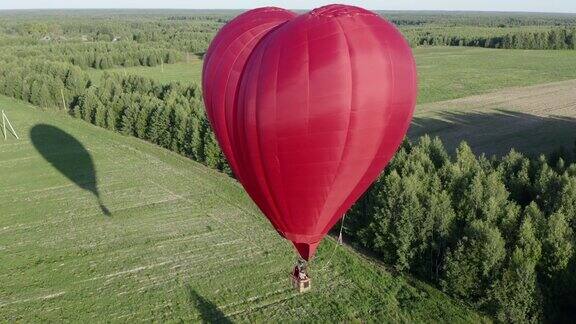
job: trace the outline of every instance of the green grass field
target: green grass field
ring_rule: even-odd
[[[298,321],[338,322],[361,319],[390,322],[478,322],[487,320],[427,285],[416,280],[389,272],[346,247],[337,247],[332,239],[325,239],[311,267],[313,291],[301,295],[292,290],[288,281],[288,273],[296,256],[292,247],[278,236],[235,181],[183,157],[139,140],[103,130],[60,113],[44,111],[1,96],[0,103],[22,138],[0,142],[0,322],[71,321],[75,322],[192,321],[242,321],[275,322]]]
[[[509,50],[474,48],[442,47],[432,47],[428,48],[416,48],[414,51],[418,67],[419,77],[419,103],[428,103],[459,98],[486,93],[496,90],[510,87],[525,86],[572,79],[576,78],[576,55],[574,51],[546,50]]]
[[[131,74],[141,75],[147,77],[152,78],[162,83],[167,83],[173,81],[179,81],[184,83],[188,83],[192,81],[200,83],[203,61],[195,56],[190,56],[189,62],[179,62],[181,63],[159,65],[154,67],[143,67],[145,66],[122,68],[117,68],[106,70],[89,69],[88,72],[92,79],[97,83],[99,82],[102,76],[106,71],[110,72],[130,75]]]
[[[530,50],[508,50],[456,47],[414,48],[419,74],[419,103],[428,103],[486,93],[491,91],[514,86],[525,86],[576,78],[576,56],[573,51],[547,50],[538,51]],[[186,82],[201,80],[202,61],[197,58],[191,58],[189,63],[165,64],[163,73],[161,67],[145,67],[119,68],[108,70],[117,73],[137,74],[156,79],[161,82],[177,81]],[[92,77],[97,81],[104,72],[101,70],[89,70]]]

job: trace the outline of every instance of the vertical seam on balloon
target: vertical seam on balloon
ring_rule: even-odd
[[[340,156],[334,177],[327,193],[326,199],[320,211],[320,216],[321,216],[327,204],[334,185],[338,179],[339,171],[342,165],[342,160],[345,154],[346,149],[349,138],[350,130],[350,125],[352,113],[352,104],[354,99],[353,82],[352,62],[351,57],[350,47],[347,35],[343,27],[338,19],[334,19],[335,23],[340,29],[344,38],[348,54],[348,69],[350,91],[350,95],[349,112],[347,125],[346,130],[346,135],[343,147],[341,151]],[[315,228],[317,225],[320,220],[319,216],[315,223]],[[335,209],[338,210],[339,208]]]
[[[216,35],[213,41],[210,45],[206,53],[208,56],[204,58],[204,61],[202,75],[202,80],[204,81],[205,78],[207,69],[210,64],[214,64],[214,57],[212,52],[216,51],[220,46],[224,46],[224,52],[226,52],[230,46],[231,42],[229,41],[225,44],[223,44],[223,40],[219,37],[218,37],[220,33],[222,33],[227,29],[225,25]],[[208,102],[213,102],[212,97],[214,96],[212,95],[208,98],[203,98],[206,100],[211,100]],[[208,116],[211,121],[212,115],[209,111]],[[258,25],[252,28],[247,30],[249,31],[258,27]],[[247,22],[242,25],[245,25],[251,22]],[[205,85],[203,81],[203,86]],[[214,43],[214,46],[211,45]],[[220,57],[217,59],[221,59]],[[239,27],[241,26],[236,26]]]
[[[379,142],[379,146],[375,153],[375,155],[371,158],[372,162],[368,166],[359,180],[354,186],[352,190],[350,191],[350,195],[357,191],[357,190],[362,184],[365,179],[367,173],[372,167],[374,163],[374,159],[377,155],[382,149],[383,143],[384,138],[381,138]],[[388,49],[389,45],[386,39],[383,38],[382,41],[384,43],[386,56],[388,64],[390,71],[393,71],[393,65],[390,53]],[[393,89],[395,88],[395,82],[393,73],[391,73],[392,79],[390,90],[391,89],[390,93],[394,93]],[[393,96],[389,95],[388,100],[388,105],[389,107]],[[341,204],[336,211],[338,211],[342,209],[343,204]],[[324,230],[330,230],[326,228],[325,228]],[[387,125],[390,123],[386,124]]]
[[[280,52],[277,59],[276,66],[275,86],[274,91],[274,102],[275,100],[274,108],[276,109],[275,116],[275,123],[277,122],[278,114],[277,110],[278,104],[278,92],[279,68],[282,56],[286,47],[282,46],[280,48]],[[275,136],[276,154],[275,158],[277,162],[278,166],[279,178],[280,183],[279,190],[282,190],[282,194],[278,197],[285,197],[284,192],[284,187],[282,175],[281,170],[280,160],[278,158],[278,153],[279,149],[278,144],[278,140],[277,127],[275,127],[274,136]],[[286,214],[287,215],[286,220],[281,214],[280,217],[281,221],[284,226],[285,230],[288,230],[288,225],[289,223],[291,228],[292,220],[290,211],[287,207]],[[282,201],[285,203],[281,205],[275,195],[271,195],[277,210],[282,214],[281,206],[287,206],[286,201]],[[268,179],[265,180],[269,186]]]
[[[230,79],[231,72],[226,77],[224,89],[225,93],[220,94],[224,96],[224,129],[228,138],[228,146],[230,146],[231,158],[235,161],[228,161],[234,164],[233,168],[236,174],[240,181],[242,177],[240,169],[237,164],[238,158],[236,150],[233,147],[231,138],[230,133],[228,127],[229,121],[227,120],[226,105],[227,100],[226,96],[226,92]],[[251,42],[259,37],[260,35],[265,34],[275,27],[273,24],[269,29],[267,25],[267,28],[252,37],[249,41],[245,43],[240,52],[241,53],[246,49]],[[234,91],[237,97],[237,92],[240,85],[242,75],[240,75],[239,80]],[[240,57],[237,55],[232,63],[231,67],[233,67]],[[252,31],[257,28],[252,28],[242,34],[248,33]],[[231,42],[224,52],[224,53],[228,51],[230,47],[232,42]],[[234,101],[233,105],[237,105],[237,98],[235,98]],[[248,59],[250,55],[248,55],[245,65],[248,63]],[[261,25],[257,26],[261,28]]]
[[[213,56],[210,56],[208,64],[215,64],[217,65],[212,72],[218,75],[217,73],[220,69],[221,65],[222,57],[220,57],[216,60],[213,59]],[[221,53],[226,53],[234,42],[234,38],[223,45],[223,52]],[[242,35],[250,32],[262,26],[261,25],[257,25],[251,28],[250,28],[244,32],[238,35]],[[214,98],[216,95],[212,90],[210,96],[208,99],[211,104],[215,102]],[[215,135],[216,135],[218,127],[215,123],[209,122],[214,130]],[[211,110],[208,114],[208,117],[210,121],[214,120],[214,116]],[[219,46],[222,42],[221,39],[218,44]],[[249,23],[248,21],[244,25]],[[218,138],[218,136],[215,137]],[[222,95],[224,94],[219,94]]]
[[[254,166],[251,171],[252,175],[253,186],[253,190],[256,190],[261,198],[268,209],[269,213],[274,213],[274,206],[270,204],[270,202],[265,193],[264,188],[260,187],[258,177],[255,168],[260,166],[260,161],[254,162]],[[261,63],[263,58],[263,54],[257,53],[259,55],[258,60],[257,70],[252,72],[259,76],[261,69]],[[253,82],[254,92],[254,105],[256,105],[258,93],[257,87],[258,83],[258,78]],[[244,129],[247,124],[247,120],[249,112],[245,107],[243,110],[244,116],[242,116],[243,124]],[[251,165],[252,163],[252,159],[250,156],[250,150],[247,146],[247,153],[243,153],[248,156],[246,158]],[[275,226],[275,219],[270,219],[271,216],[264,213],[271,223]],[[248,143],[248,135],[247,131],[244,131],[245,138],[243,142]],[[257,122],[255,122],[256,137],[260,136],[258,133]],[[258,155],[260,158],[261,154],[259,149],[259,145],[256,145],[256,149],[258,150]],[[256,118],[256,111],[255,113],[255,120]]]
[[[307,66],[306,72],[307,71],[306,77],[307,83],[306,92],[307,90],[306,97],[306,106],[307,110],[306,119],[307,117],[306,123],[306,127],[307,135],[311,134],[310,133],[310,101],[309,103],[310,95],[310,54],[309,37],[308,30],[307,27],[305,31],[306,41],[306,51],[305,51],[307,58],[306,62]]]
[[[307,90],[306,97],[306,107],[307,111],[306,116],[306,135],[309,136],[310,134],[310,114],[311,112],[310,105],[310,58],[311,60],[310,54],[309,31],[308,27],[307,25],[305,30],[306,42],[306,51],[305,49],[306,57],[306,62],[307,66],[306,70],[306,74],[305,76],[307,81],[306,92]],[[321,217],[320,216],[320,209],[316,212],[318,213],[317,218]],[[313,228],[317,225],[314,224]]]
[[[270,185],[268,177],[268,171],[263,163],[261,163],[262,155],[260,130],[258,126],[259,124],[259,116],[258,111],[255,107],[256,130],[257,142],[257,147],[260,159],[258,162],[263,174],[264,182],[269,199],[265,199],[269,202],[271,208],[273,209],[272,212],[277,211],[275,212],[276,216],[275,221],[283,225],[285,231],[287,228],[285,221],[284,223],[284,218],[282,214],[282,211],[279,207],[276,197],[270,189]],[[262,63],[265,53],[266,48],[268,47],[271,41],[269,39],[262,50],[263,54],[258,69],[258,76],[256,80],[256,88],[259,88],[260,80],[260,75],[262,68]],[[276,68],[276,78],[275,83],[276,85],[274,90],[278,89],[277,88],[278,80],[278,68]],[[258,102],[258,90],[256,90],[256,95],[255,106]],[[277,65],[279,65],[280,59],[280,54],[277,61]],[[277,101],[277,95],[275,90],[275,101]],[[277,116],[276,112],[274,116]],[[277,146],[277,140],[276,143]]]

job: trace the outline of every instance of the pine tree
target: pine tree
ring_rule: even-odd
[[[175,106],[173,113],[173,125],[171,134],[172,142],[170,146],[170,149],[181,154],[184,150],[184,146],[186,134],[186,130],[188,122],[189,116],[186,111],[184,107],[180,106]]]
[[[23,79],[21,85],[21,99],[25,101],[30,102],[30,86],[27,79]]]
[[[122,116],[122,125],[121,132],[126,135],[136,136],[136,125],[138,117],[140,111],[139,102],[131,102],[125,109]]]
[[[147,130],[151,114],[151,109],[154,109],[149,102],[144,102],[146,103],[142,103],[141,109],[138,111],[135,122],[134,127],[135,136],[142,139],[146,139],[146,130]]]
[[[79,69],[75,67],[71,67],[66,74],[65,80],[64,81],[66,89],[71,93],[75,95],[82,94],[88,85],[88,80],[86,76]]]
[[[505,242],[497,228],[488,224],[485,221],[477,220],[472,222],[466,230],[465,235],[460,241],[454,251],[448,253],[444,268],[445,273],[441,283],[442,288],[451,294],[472,302],[479,302],[486,298],[491,283],[499,275],[502,263],[506,255],[505,246]]]
[[[572,233],[573,232],[568,223],[564,214],[557,212],[549,217],[546,235],[543,241],[544,252],[544,270],[548,276],[552,276],[557,273],[566,269],[571,258],[572,258],[574,250]]]
[[[534,169],[533,194],[536,198],[535,200],[542,209],[545,214],[550,214],[557,210],[558,210],[559,198],[557,194],[561,189],[561,182],[558,174],[548,164],[545,156],[541,155],[534,167]]]
[[[566,221],[571,225],[573,229],[576,228],[576,176],[569,176],[567,172],[560,177],[561,188],[556,196],[557,196],[557,202],[558,210],[564,215],[566,215]]]
[[[540,316],[541,307],[540,302],[541,298],[537,283],[536,267],[541,257],[541,245],[536,237],[534,228],[530,218],[526,218],[520,228],[518,241],[512,255],[509,266],[504,272],[501,280],[494,286],[493,293],[493,297],[497,304],[497,317],[499,321],[516,323],[537,322]]]
[[[419,221],[416,219],[423,216],[423,208],[418,197],[418,189],[419,182],[418,178],[414,176],[408,177],[402,177],[395,171],[393,171],[385,180],[384,187],[378,199],[383,202],[382,207],[377,210],[372,224],[374,239],[374,246],[377,252],[381,253],[387,261],[400,271],[409,270],[411,266],[411,262],[416,252],[412,245],[416,242],[418,232],[415,227]]]
[[[47,86],[44,82],[36,81],[38,82],[34,82],[31,88],[30,101],[32,104],[40,107],[47,108],[51,106],[50,93]]]
[[[162,110],[162,107],[154,107],[150,114],[150,121],[146,130],[146,139],[153,143],[157,143],[161,131],[159,127],[158,123],[160,119]]]
[[[439,280],[441,268],[443,264],[447,247],[451,245],[454,240],[455,230],[456,226],[455,221],[456,217],[449,194],[446,190],[440,190],[442,191],[432,193],[432,197],[430,199],[430,209],[428,214],[434,223],[434,227],[430,241],[431,241],[431,260],[430,279]]]
[[[80,105],[82,106],[81,113],[81,118],[89,123],[93,123],[94,121],[95,114],[97,110],[102,104],[99,100],[95,93],[95,88],[89,88],[80,101]]]
[[[96,107],[96,109],[94,119],[94,124],[97,126],[102,127],[106,127],[106,116],[108,108],[106,106],[99,102],[99,103]]]
[[[115,110],[111,108],[107,109],[106,108],[105,123],[105,127],[109,130],[115,131],[117,128],[117,118]]]
[[[158,144],[163,147],[168,149],[171,147],[172,139],[172,130],[174,126],[173,123],[173,107],[165,106],[162,110],[158,122],[162,125],[160,129],[161,129],[160,135],[158,139]]]
[[[203,148],[202,133],[202,124],[199,118],[193,113],[187,122],[186,127],[184,145],[184,151],[186,155],[193,159],[197,161],[204,161],[205,159]]]
[[[535,202],[531,202],[528,206],[525,207],[523,214],[523,219],[530,219],[534,226],[536,233],[537,239],[541,240],[546,234],[547,221],[544,215]]]
[[[222,170],[224,159],[223,155],[218,145],[213,132],[211,131],[205,134],[204,141],[204,145],[205,161],[206,165],[214,169]]]

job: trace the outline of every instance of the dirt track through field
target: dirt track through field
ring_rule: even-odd
[[[413,123],[409,131],[409,137],[413,139],[425,134],[440,137],[448,149],[452,150],[462,141],[466,141],[476,153],[481,153],[501,155],[508,153],[512,148],[525,153],[532,154],[548,153],[562,146],[569,150],[573,148],[576,137],[576,79],[534,86],[510,88],[491,93],[418,106]]]

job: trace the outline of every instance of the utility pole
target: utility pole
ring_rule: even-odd
[[[65,99],[64,92],[63,88],[61,88],[61,93],[63,108],[65,112],[66,110],[66,103]]]
[[[3,132],[4,138],[6,141],[7,137],[6,128],[4,116],[4,112],[2,109],[2,116]]]
[[[11,132],[16,138],[16,139],[20,139],[19,138],[13,127],[7,117],[3,109],[1,113],[2,115],[2,120],[4,137],[5,141],[7,139],[7,135],[6,124],[7,123]]]

